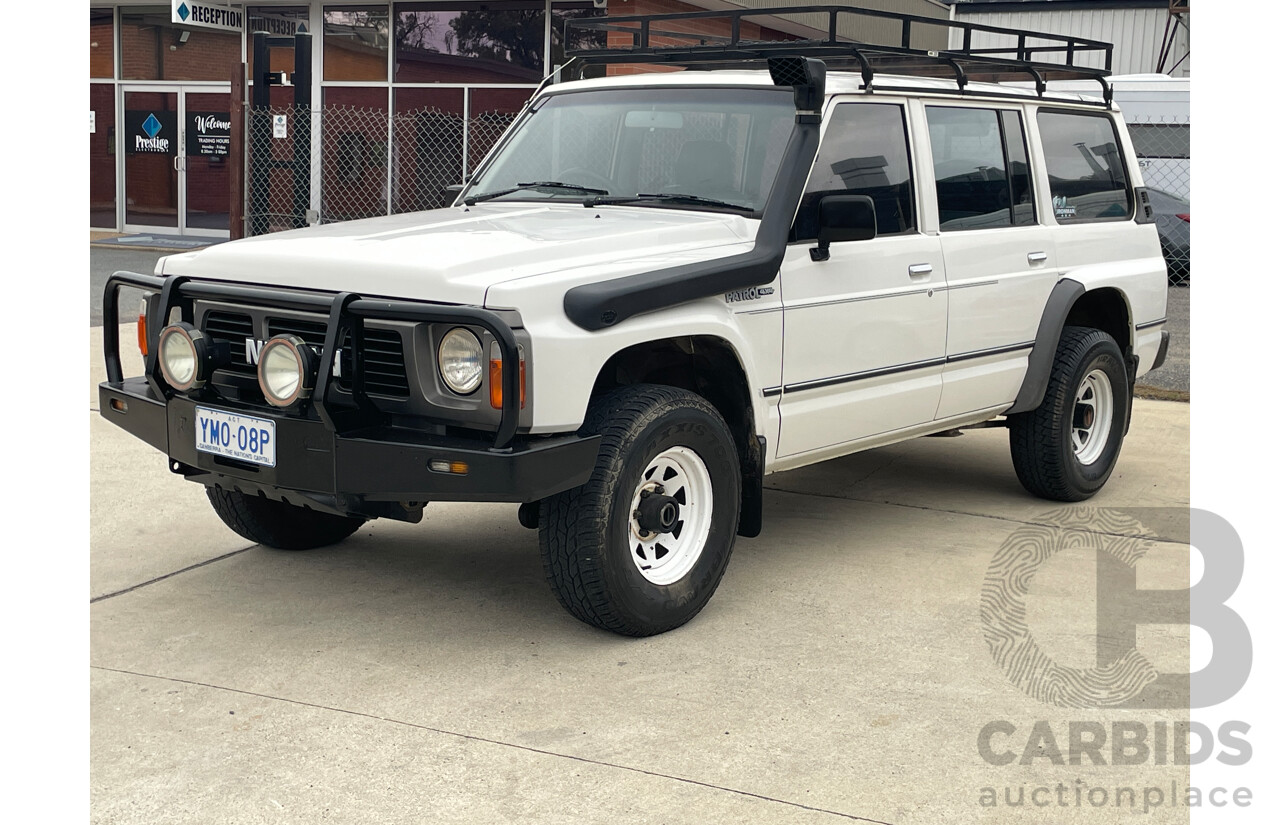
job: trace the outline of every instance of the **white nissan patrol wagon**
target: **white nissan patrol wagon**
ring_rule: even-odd
[[[139,322],[145,375],[122,375],[117,326],[104,325],[108,380],[100,385],[101,415],[167,454],[170,470],[204,486],[215,511],[238,534],[272,548],[305,549],[340,541],[375,517],[417,522],[430,501],[520,502],[520,523],[536,529],[547,578],[563,607],[584,622],[626,635],[658,634],[686,623],[707,604],[725,571],[736,536],[761,533],[763,476],[906,439],[976,425],[1007,425],[1015,472],[1030,493],[1060,502],[1087,499],[1108,481],[1129,425],[1134,381],[1165,358],[1166,270],[1135,156],[1101,70],[1081,66],[1086,53],[1110,58],[1110,45],[1047,34],[1004,53],[966,48],[943,52],[827,40],[748,42],[735,21],[728,37],[674,46],[670,32],[692,15],[570,21],[608,30],[610,47],[575,55],[576,67],[622,62],[708,68],[543,84],[450,208],[257,236],[163,259],[154,275],[116,273],[106,289],[106,317],[116,317],[119,287],[143,288],[147,295]],[[1095,77],[1098,98],[1048,94],[1046,79]],[[1031,89],[981,82],[994,79],[1035,80]],[[829,7],[832,33],[848,7]]]

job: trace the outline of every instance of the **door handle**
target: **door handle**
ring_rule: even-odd
[[[1028,262],[1032,264],[1044,263],[1047,259],[1047,253],[1043,252],[1032,252],[1027,255]]]
[[[909,275],[913,278],[918,278],[930,275],[933,271],[932,265],[928,263],[917,264],[909,265],[908,269]]]

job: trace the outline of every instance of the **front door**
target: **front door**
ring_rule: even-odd
[[[785,329],[778,457],[784,465],[790,460],[815,460],[847,452],[864,439],[933,421],[939,401],[946,344],[948,296],[940,238],[920,232],[904,102],[840,103],[829,113],[823,140],[796,221],[794,233],[781,272]],[[817,233],[817,204],[828,194],[860,194],[870,196],[876,206],[877,238],[832,244],[828,261],[811,262],[809,252]]]
[[[217,237],[229,237],[230,193],[230,93],[215,86],[137,86],[125,86],[123,128],[124,174],[124,231]]]

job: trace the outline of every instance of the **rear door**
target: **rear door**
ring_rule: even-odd
[[[1017,395],[1045,303],[1059,275],[1052,232],[1038,213],[1022,107],[954,102],[923,105],[927,126],[939,232],[947,270],[949,304],[945,366],[936,418],[943,419],[1012,402]]]

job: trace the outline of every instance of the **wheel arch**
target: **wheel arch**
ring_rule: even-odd
[[[692,392],[707,400],[721,415],[733,435],[742,473],[742,502],[738,534],[752,538],[760,533],[762,518],[762,498],[765,451],[764,437],[759,436],[750,382],[740,354],[730,341],[715,335],[702,334],[661,338],[630,345],[611,355],[597,373],[591,394],[593,399],[618,387],[642,383],[675,386]]]
[[[1055,285],[1045,306],[1032,350],[1028,358],[1028,369],[1013,405],[1006,411],[1006,415],[1028,412],[1039,407],[1045,395],[1062,331],[1067,325],[1098,329],[1112,336],[1124,355],[1131,382],[1135,373],[1132,353],[1133,327],[1132,312],[1128,301],[1122,290],[1109,286],[1087,289],[1080,282],[1065,277]]]

